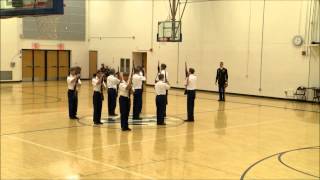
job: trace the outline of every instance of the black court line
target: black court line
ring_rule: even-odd
[[[35,95],[40,96],[46,98],[51,98],[56,100],[54,101],[50,101],[35,103],[23,103],[7,104],[2,104],[8,106],[18,105],[22,105],[37,104],[52,103],[57,103],[62,101],[62,99],[58,97],[53,96],[49,96],[41,94],[40,94],[33,92],[27,92],[23,90],[22,90],[18,92],[30,95]],[[40,98],[36,98],[34,99],[38,99]]]
[[[24,134],[38,132],[46,131],[57,130],[68,129],[82,127],[86,127],[83,125],[79,126],[73,126],[61,127],[55,128],[41,129],[35,130],[25,131],[17,132],[9,133],[1,134],[0,136],[7,136],[11,135]]]
[[[64,129],[82,127],[89,127],[100,128],[102,127],[100,126],[93,126],[93,124],[89,124],[81,122],[78,120],[74,122],[76,122],[80,124],[82,126],[71,126],[58,128],[54,128],[42,129],[26,131],[17,132],[2,134],[0,136],[14,135],[19,134],[24,134],[38,132],[47,131]],[[181,115],[185,115],[185,113],[181,114],[174,114],[169,116],[172,117],[182,120],[182,122],[175,125],[169,126],[151,127],[146,128],[148,129],[156,129],[167,128],[176,127],[180,126],[185,123],[181,117],[178,116]],[[233,108],[221,110],[206,111],[200,112],[195,112],[195,114],[198,114],[211,112],[215,112],[229,110],[239,109],[246,108],[251,108],[249,107],[243,107],[241,108]],[[109,129],[119,129],[121,128],[103,127],[101,128]],[[88,115],[80,117],[81,118],[79,119],[84,118],[92,115]],[[49,112],[52,113],[54,112]]]
[[[179,117],[177,117],[173,115],[168,115],[168,117],[171,117],[176,118],[182,121],[176,124],[170,125],[172,124],[168,124],[164,126],[154,126],[156,127],[149,126],[145,126],[142,124],[132,123],[134,124],[128,124],[134,126],[139,126],[144,128],[145,129],[156,129],[167,128],[171,128],[180,126],[185,123],[183,119]],[[95,128],[113,129],[121,129],[121,127],[102,126],[95,126],[92,124],[88,124],[80,121],[81,119],[80,117],[80,120],[76,121],[80,124],[87,126],[91,126]],[[120,122],[115,122],[117,123],[111,123],[114,124],[120,124]],[[90,116],[85,116],[85,117],[89,117]],[[110,123],[105,123],[108,124]],[[93,115],[89,115],[91,116]],[[155,123],[156,125],[156,122]]]
[[[250,170],[260,163],[266,160],[279,155],[283,153],[286,153],[296,151],[310,149],[319,149],[320,147],[320,146],[314,146],[310,147],[300,148],[297,149],[289,150],[274,154],[273,154],[262,159],[257,161],[248,167],[242,174],[240,178],[240,180],[244,180],[246,175],[247,175]]]
[[[284,155],[288,153],[289,152],[285,152],[278,155],[278,161],[285,166],[288,167],[288,168],[303,174],[316,178],[319,178],[320,180],[320,176],[318,176],[305,172],[301,170],[299,170],[291,166],[284,162],[282,158],[283,156]],[[319,149],[320,151],[320,148],[310,148],[313,149]]]

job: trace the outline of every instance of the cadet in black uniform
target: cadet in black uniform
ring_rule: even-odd
[[[159,81],[155,84],[156,98],[157,116],[157,125],[166,125],[164,121],[165,117],[166,105],[166,96],[167,92],[170,88],[170,87],[168,83],[169,82],[165,82],[163,74],[159,74],[158,79]]]
[[[131,130],[128,126],[128,120],[130,109],[130,92],[132,88],[131,83],[133,82],[129,81],[128,83],[128,78],[129,74],[124,72],[122,80],[119,86],[119,95],[120,95],[119,99],[120,113],[121,123],[121,127],[122,131],[131,131]]]
[[[188,116],[186,121],[189,122],[193,122],[194,120],[194,107],[196,95],[197,75],[196,77],[194,74],[195,70],[192,68],[190,68],[188,74],[188,76],[185,81],[185,85],[187,90],[187,112]]]
[[[78,74],[77,71],[80,68],[72,68],[71,67],[69,76],[67,77],[68,91],[68,96],[69,114],[69,118],[72,119],[79,119],[77,116],[78,97],[77,88],[81,83],[80,76],[80,70]]]
[[[132,77],[132,86],[134,91],[133,108],[133,120],[142,120],[142,118],[140,118],[140,114],[142,110],[142,91],[143,81],[147,80],[146,79],[144,76],[140,75],[140,73],[139,69],[135,69],[134,71],[134,75]]]
[[[93,103],[94,109],[93,120],[95,125],[99,125],[104,123],[101,123],[101,119],[102,103],[104,98],[103,95],[103,89],[107,87],[106,86],[104,82],[104,73],[100,71],[99,70],[94,78],[93,76],[92,82],[94,94],[93,92]]]
[[[225,101],[225,89],[228,85],[228,74],[227,69],[223,67],[223,62],[220,62],[220,68],[218,68],[216,76],[216,80],[215,84],[217,85],[218,82],[219,92],[219,101]]]
[[[115,70],[113,69],[110,70],[110,74],[107,78],[108,96],[108,112],[109,116],[117,116],[117,114],[115,113],[117,97],[117,87],[120,82],[120,80],[115,75]]]

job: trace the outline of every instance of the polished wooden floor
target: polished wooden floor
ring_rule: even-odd
[[[155,108],[153,88],[147,88],[144,97],[144,104],[143,113],[150,118],[143,123],[131,125],[133,132],[120,132],[118,123],[106,123],[100,127],[92,127],[92,92],[89,81],[84,81],[79,94],[79,111],[80,121],[68,120],[67,109],[66,82],[18,83],[1,83],[1,179],[108,179],[112,180],[147,179],[212,179],[216,180],[227,179],[283,179],[292,180],[297,179],[306,180],[319,179],[319,137],[320,105],[316,104],[240,96],[228,96],[225,103],[217,101],[217,93],[198,93],[196,101],[196,123],[186,123],[182,121],[186,114],[186,98],[181,90],[170,90],[169,101],[167,127],[158,128],[152,119],[155,112]],[[103,119],[106,119],[107,106],[104,101]]]

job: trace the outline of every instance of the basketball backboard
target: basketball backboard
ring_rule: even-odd
[[[160,42],[182,42],[181,25],[181,21],[160,21],[162,22],[158,22],[158,28],[157,41]]]
[[[0,17],[3,18],[17,17],[32,16],[48,15],[59,14],[63,14],[64,12],[64,5],[63,0],[0,0],[1,5],[0,12]]]

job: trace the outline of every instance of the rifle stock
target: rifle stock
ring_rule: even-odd
[[[135,66],[133,61],[132,71],[131,69],[131,71],[130,80],[128,81],[130,81],[129,84],[132,85],[132,79],[134,72]],[[133,89],[130,89],[129,92],[129,99],[131,95],[131,90]]]
[[[104,75],[100,78],[102,78],[101,81],[101,86],[100,89],[101,87],[100,91],[101,90],[102,102],[104,99],[103,88],[104,78],[105,80]]]
[[[160,73],[160,63],[158,59],[158,63],[157,70],[158,72],[155,78],[155,83],[157,83],[158,76]]]

